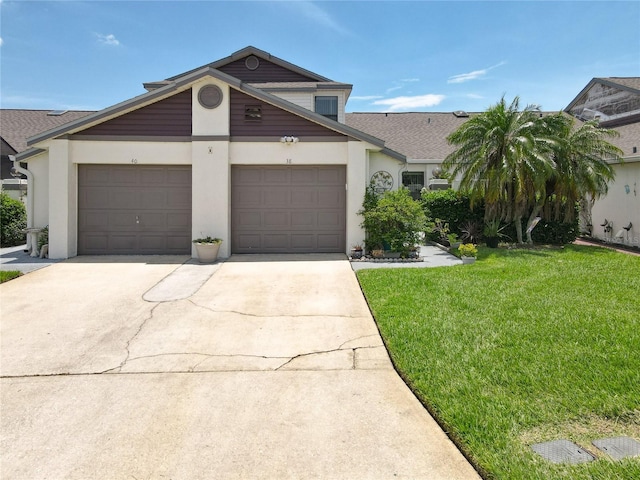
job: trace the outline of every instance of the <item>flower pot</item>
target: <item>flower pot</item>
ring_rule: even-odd
[[[195,243],[198,259],[202,263],[212,263],[216,261],[220,247],[220,243]]]
[[[476,258],[474,257],[466,257],[465,256],[461,257],[463,264],[471,264],[475,263]]]
[[[497,248],[499,243],[499,237],[485,237],[485,240],[487,247],[492,248]]]
[[[363,255],[363,250],[356,250],[352,249],[351,252],[351,258],[354,259],[361,259]]]

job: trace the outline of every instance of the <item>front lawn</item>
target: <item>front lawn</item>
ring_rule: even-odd
[[[3,283],[13,279],[16,278],[21,275],[21,271],[0,271],[0,283]]]
[[[595,439],[625,435],[640,440],[640,258],[595,247],[569,246],[563,249],[481,249],[475,265],[424,269],[375,269],[358,271],[358,277],[394,363],[405,380],[486,479],[640,479],[640,458],[613,462],[590,444]],[[599,456],[596,461],[573,466],[549,463],[530,451],[529,444],[567,438]]]

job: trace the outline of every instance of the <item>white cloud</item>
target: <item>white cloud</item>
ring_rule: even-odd
[[[96,35],[98,39],[99,42],[105,45],[114,46],[119,46],[121,45],[119,40],[113,34],[109,34],[105,35],[97,33]]]
[[[361,101],[374,100],[380,99],[385,97],[377,95],[371,95],[367,96],[351,96],[350,95],[349,100]]]
[[[476,99],[484,99],[485,97],[481,95],[470,93],[466,95],[467,98]]]
[[[427,95],[411,96],[404,96],[381,100],[374,101],[372,105],[378,105],[387,106],[389,111],[407,110],[411,109],[435,106],[439,104],[446,98],[444,95],[434,94],[425,94]]]
[[[0,48],[2,46],[4,42],[2,38],[0,36]]]
[[[399,90],[403,88],[409,83],[415,83],[420,81],[420,79],[416,78],[408,78],[404,79],[401,79],[393,82],[395,85],[391,87],[386,90],[386,93],[391,93],[391,92]]]
[[[297,8],[300,13],[319,24],[321,26],[332,30],[343,35],[351,35],[351,32],[345,28],[332,18],[331,15],[311,1],[303,0],[302,1],[288,2],[282,4],[283,6]]]
[[[449,77],[447,83],[462,83],[480,78],[487,74],[491,70],[506,64],[507,62],[503,61],[495,65],[484,69],[478,70],[473,71],[468,73],[460,74]]]

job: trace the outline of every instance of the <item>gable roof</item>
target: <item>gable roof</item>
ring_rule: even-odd
[[[100,111],[91,113],[78,119],[34,135],[27,140],[27,146],[32,146],[44,141],[64,135],[74,133],[116,117],[134,109],[140,108],[188,89],[195,82],[206,77],[216,78],[227,83],[232,87],[256,98],[342,134],[346,135],[355,139],[368,142],[380,148],[391,157],[404,161],[405,157],[399,153],[387,148],[384,141],[374,136],[330,119],[276,96],[245,83],[216,69],[209,67],[205,67],[187,75],[178,77],[174,80],[163,86],[126,101]],[[23,160],[39,152],[35,147],[22,153],[18,158]]]
[[[87,116],[96,112],[90,111],[67,111],[59,115],[50,115],[52,110],[34,110],[2,109],[0,112],[0,130],[2,138],[17,154],[27,150],[27,139],[42,132],[67,123]]]
[[[602,78],[598,77],[594,77],[565,108],[564,111],[568,112],[580,101],[582,96],[590,90],[595,85],[599,83],[640,95],[640,77],[608,77]]]
[[[323,82],[334,82],[330,79],[310,71],[274,56],[267,52],[252,46],[248,46],[233,53],[229,56],[178,75],[166,79],[166,81],[174,81],[184,76],[192,73],[206,67],[217,69],[248,56],[253,55],[259,58],[270,62],[274,64],[303,76],[310,78],[310,81]]]

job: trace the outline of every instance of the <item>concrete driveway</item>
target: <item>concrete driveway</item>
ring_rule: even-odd
[[[2,479],[178,479],[385,478],[477,479],[477,474],[406,387],[392,367],[348,261],[343,256],[307,255],[303,256],[238,256],[218,265],[195,265],[183,257],[77,257],[28,274],[1,285],[1,423]]]

